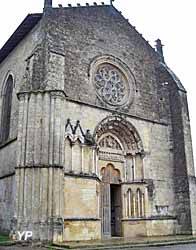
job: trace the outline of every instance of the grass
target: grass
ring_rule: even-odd
[[[0,242],[3,242],[10,241],[9,237],[0,235]]]

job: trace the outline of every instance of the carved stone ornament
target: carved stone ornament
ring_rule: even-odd
[[[144,151],[142,141],[137,131],[133,125],[123,117],[117,115],[113,115],[107,117],[100,122],[95,129],[94,134],[94,136],[95,140],[99,142],[99,146],[107,148],[110,147],[116,147],[116,149],[120,148],[121,147],[121,150],[125,150],[127,153],[134,154],[139,153],[143,155]],[[107,137],[103,136],[106,134],[110,134],[115,136],[121,140],[119,144],[115,144],[115,142],[112,137]]]
[[[121,71],[116,67],[110,64],[106,63],[98,66],[94,78],[97,94],[106,102],[111,105],[123,105],[127,100],[129,92],[129,89],[127,81],[125,77]]]
[[[70,118],[69,120],[68,118],[67,123],[65,126],[65,138],[69,138],[69,139],[71,143],[75,143],[77,140],[81,142],[79,143],[85,144],[91,146],[95,145],[96,144],[94,138],[89,129],[87,129],[85,135],[84,133],[79,120],[77,122],[75,126],[71,124]]]
[[[109,135],[105,137],[99,142],[99,146],[105,148],[109,148],[117,150],[122,150],[121,146],[117,140],[113,137],[110,135]]]
[[[127,65],[119,59],[111,55],[102,55],[104,56],[99,56],[94,59],[91,64],[89,69],[89,73],[92,82],[95,88],[96,94],[101,103],[111,106],[115,108],[122,107],[127,107],[134,102],[135,90],[136,84],[134,76]]]

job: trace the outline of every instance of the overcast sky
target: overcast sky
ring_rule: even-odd
[[[168,65],[177,75],[181,80],[188,93],[188,100],[191,120],[193,144],[195,153],[196,153],[196,117],[194,111],[196,108],[196,96],[194,92],[196,87],[196,77],[195,73],[196,69],[196,27],[195,29],[196,21],[196,0],[115,0],[114,4],[122,13],[125,17],[129,19],[130,23],[135,26],[139,32],[143,34],[144,38],[149,41],[152,46],[154,46],[154,42],[157,38],[161,39],[164,45],[164,52],[165,60]],[[44,0],[1,0],[0,11],[0,49],[8,38],[12,34],[28,13],[37,13],[42,12]],[[53,0],[55,6],[61,3],[64,7],[69,3],[75,5],[77,2],[83,4],[87,2],[92,3],[96,1],[70,0]],[[104,2],[108,4],[109,0],[102,0]],[[97,1],[98,3],[102,1]]]

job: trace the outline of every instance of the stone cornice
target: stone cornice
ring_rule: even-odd
[[[31,94],[42,94],[49,93],[52,97],[56,98],[55,97],[65,98],[67,97],[65,92],[62,90],[56,90],[50,89],[52,90],[36,90],[24,91],[17,93],[17,96],[20,101],[23,97],[24,99],[24,96],[28,95],[29,96]]]
[[[91,179],[101,182],[100,178],[96,175],[92,175],[81,173],[82,174],[77,173],[79,174],[68,172],[70,173],[64,173],[64,177],[65,176],[76,178],[78,178]]]
[[[17,137],[16,137],[12,139],[9,139],[5,142],[1,144],[0,145],[0,150],[5,147],[12,143],[13,142],[17,140]]]
[[[122,185],[133,185],[136,184],[134,185],[141,184],[148,184],[148,182],[144,180],[133,180],[135,181],[131,181],[121,182]]]
[[[62,169],[65,167],[61,165],[50,164],[46,165],[42,164],[36,165],[32,163],[32,165],[18,166],[16,166],[16,169],[32,168],[57,168]]]
[[[96,105],[91,103],[88,103],[84,101],[74,99],[70,97],[66,97],[66,100],[70,102],[76,103],[80,105],[82,104],[83,105],[88,106],[92,108],[104,110],[112,114],[121,115],[131,118],[132,118],[143,121],[149,122],[155,124],[164,125],[162,126],[167,126],[170,125],[166,122],[159,121],[146,118],[141,117],[127,113],[120,111],[115,111],[111,109],[101,106]]]
[[[0,176],[0,180],[11,177],[15,175],[15,171],[14,171],[10,173],[2,176]]]
[[[65,216],[64,221],[100,221],[101,219],[100,218],[96,218],[92,217],[93,218],[83,217],[79,218],[81,217],[66,218]]]
[[[149,217],[133,218],[123,218],[122,221],[133,221],[131,222],[138,221],[146,221],[161,220],[174,220],[178,219],[174,216],[167,215],[165,216],[153,216]]]

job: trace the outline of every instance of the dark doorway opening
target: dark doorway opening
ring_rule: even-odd
[[[111,236],[121,236],[121,230],[122,232],[121,225],[121,189],[121,185],[112,184],[111,186],[110,184],[110,189],[111,207]]]

